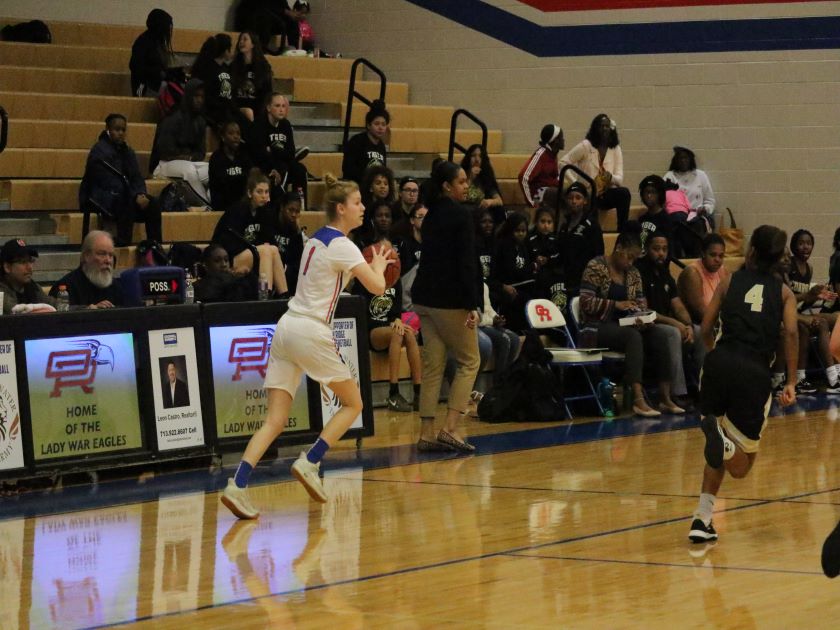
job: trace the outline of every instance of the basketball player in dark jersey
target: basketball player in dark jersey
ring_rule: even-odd
[[[736,479],[745,477],[753,465],[772,399],[770,366],[774,359],[780,332],[784,332],[787,381],[779,397],[781,404],[787,406],[795,402],[798,337],[796,299],[790,288],[783,283],[776,268],[785,254],[786,234],[775,226],[763,225],[753,231],[744,267],[720,282],[704,315],[701,330],[707,348],[713,348],[705,358],[701,380],[701,425],[706,441],[704,452],[706,463],[699,503],[692,522],[689,539],[696,543],[715,541],[718,537],[712,523],[715,498],[726,472]],[[722,326],[715,346],[714,329],[719,317]]]
[[[834,578],[840,575],[840,521],[828,536],[825,541],[822,549],[821,560],[822,567],[825,575],[830,578]],[[832,355],[835,359],[840,360],[840,319],[839,317],[834,326],[830,341],[829,348]]]

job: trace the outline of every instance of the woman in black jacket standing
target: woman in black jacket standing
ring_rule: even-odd
[[[428,211],[421,228],[422,242],[421,257],[412,293],[415,310],[420,317],[424,340],[423,353],[423,381],[420,398],[421,435],[417,445],[419,450],[451,449],[466,452],[475,450],[458,431],[458,419],[465,412],[479,366],[477,327],[482,299],[481,273],[478,269],[473,222],[469,211],[462,205],[468,186],[466,174],[461,167],[450,162],[442,162],[434,168],[430,181]],[[450,389],[444,426],[435,438],[433,422],[448,352],[456,360],[457,368]]]

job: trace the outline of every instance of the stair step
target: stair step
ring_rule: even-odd
[[[0,237],[14,238],[15,237],[25,237],[27,242],[31,242],[34,236],[49,234],[53,234],[55,229],[55,225],[53,221],[47,218],[31,217],[33,218],[21,217],[0,219]]]
[[[37,235],[27,236],[25,239],[27,244],[34,247],[51,246],[61,246],[69,244],[69,239],[66,235],[58,234],[39,234]]]
[[[79,251],[45,251],[39,253],[38,261],[36,264],[36,269],[41,272],[74,269],[79,263]]]

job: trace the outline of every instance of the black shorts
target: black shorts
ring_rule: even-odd
[[[703,414],[713,414],[719,417],[724,416],[746,437],[751,440],[759,440],[767,416],[768,404],[772,392],[770,368],[767,360],[746,348],[727,346],[718,346],[706,355],[703,367],[700,390],[700,409]]]

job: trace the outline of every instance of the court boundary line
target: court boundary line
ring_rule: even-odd
[[[88,630],[118,627],[150,620],[186,615],[216,608],[231,606],[273,597],[280,597],[354,584],[362,583],[382,578],[392,577],[497,557],[535,557],[522,555],[523,551],[534,550],[592,539],[686,521],[692,515],[685,515],[604,531],[587,534],[534,545],[526,545],[464,558],[447,560],[429,564],[404,568],[382,573],[378,573],[321,584],[282,591],[256,596],[196,607],[190,610],[176,611],[155,615],[148,615],[128,620],[88,627]],[[840,491],[840,486],[829,489],[797,494],[781,498],[764,500],[740,506],[735,506],[715,512],[717,514],[733,512],[783,502],[787,499],[794,499],[826,493]]]
[[[823,576],[822,571],[810,571],[764,568],[738,567],[717,565],[691,564],[645,561],[595,558],[582,558],[567,556],[530,555],[522,553],[510,553],[506,556],[516,558],[531,558],[543,560],[564,560],[586,562],[620,564],[657,567],[721,570],[769,573]]]

